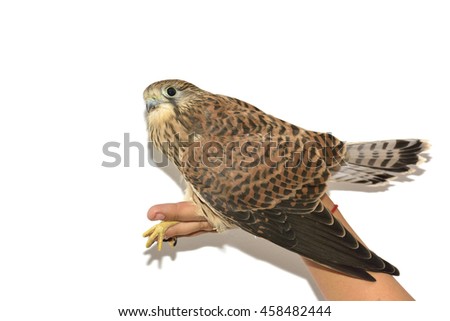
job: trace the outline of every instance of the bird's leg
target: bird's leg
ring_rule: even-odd
[[[162,243],[165,241],[169,242],[169,243],[173,248],[176,244],[177,239],[175,237],[165,240],[164,239],[167,229],[174,225],[180,223],[176,221],[164,221],[152,227],[143,234],[143,237],[148,237],[148,239],[146,245],[147,248],[151,246],[156,240],[157,242],[157,247],[159,252],[162,248]]]

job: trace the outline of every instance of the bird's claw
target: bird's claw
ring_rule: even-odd
[[[169,244],[172,248],[176,246],[177,242],[177,237],[170,237],[172,238],[164,239],[163,242],[168,242]]]
[[[147,244],[146,242],[146,247],[149,248],[156,240],[157,244],[157,248],[159,252],[162,248],[162,243],[165,242],[169,242],[169,244],[173,247],[175,246],[177,241],[176,237],[173,237],[166,240],[164,239],[167,229],[174,225],[178,223],[177,221],[164,221],[152,227],[143,234],[143,237],[148,237]]]

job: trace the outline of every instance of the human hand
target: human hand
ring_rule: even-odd
[[[184,236],[193,236],[208,232],[214,232],[213,228],[204,217],[197,214],[197,206],[191,202],[181,202],[177,203],[159,204],[151,207],[148,211],[147,216],[149,220],[153,221],[157,220],[166,221],[178,221],[179,223],[168,228],[165,234],[165,239]]]
[[[215,232],[214,228],[209,224],[205,217],[197,214],[197,207],[193,202],[182,201],[184,202],[160,204],[152,206],[148,211],[147,216],[150,221],[175,221],[180,222],[175,225],[169,227],[165,233],[165,239],[167,240],[173,238],[185,236],[194,236],[208,232]],[[334,205],[328,197],[324,196],[324,205],[331,209]]]

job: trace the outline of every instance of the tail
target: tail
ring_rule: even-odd
[[[426,141],[418,139],[406,139],[402,140],[391,140],[370,142],[354,143],[346,143],[345,163],[341,165],[340,169],[333,174],[332,178],[334,181],[343,182],[365,184],[381,184],[403,173],[408,174],[414,171],[411,165],[417,165],[425,160],[420,154],[428,149],[429,145]]]

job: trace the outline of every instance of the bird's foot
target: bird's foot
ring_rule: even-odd
[[[169,242],[169,244],[173,247],[175,246],[177,241],[176,237],[175,237],[165,240],[165,234],[168,228],[169,228],[174,225],[180,223],[176,221],[164,221],[152,227],[143,234],[143,237],[148,237],[147,244],[146,242],[146,247],[149,248],[156,240],[158,250],[159,252],[162,248],[162,243],[165,242]]]

